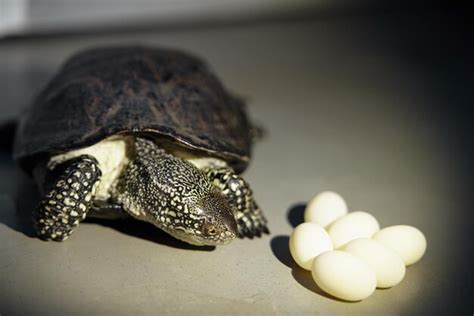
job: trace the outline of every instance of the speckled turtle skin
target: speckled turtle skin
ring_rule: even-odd
[[[38,207],[33,213],[33,221],[39,238],[47,240],[64,241],[92,209],[102,211],[106,209],[116,213],[120,210],[137,219],[149,222],[179,239],[195,245],[219,245],[228,243],[237,236],[251,238],[269,233],[264,215],[254,200],[249,185],[240,175],[248,166],[252,141],[252,127],[246,114],[243,102],[230,94],[202,61],[194,56],[173,50],[135,46],[91,49],[75,55],[65,64],[21,118],[15,137],[13,153],[20,166],[36,178],[43,197]],[[108,157],[95,149],[115,141],[122,142],[126,148],[121,162],[125,169],[106,169],[111,157],[122,157],[118,152],[107,150]],[[199,157],[205,161],[204,165],[194,164],[185,157]],[[111,170],[122,170],[109,181]]]
[[[39,160],[52,154],[89,146],[109,136],[118,134],[141,133],[153,136],[164,136],[192,150],[202,151],[225,160],[239,173],[243,172],[249,163],[251,144],[251,125],[246,115],[244,103],[229,93],[201,59],[179,51],[135,46],[90,49],[76,54],[65,63],[59,72],[39,95],[33,105],[22,115],[14,144],[14,156],[26,171],[31,172]]]

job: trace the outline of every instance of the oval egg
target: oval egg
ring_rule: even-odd
[[[342,197],[338,194],[334,192],[329,191],[325,191],[318,194],[309,201],[305,209],[304,218],[305,222],[312,222],[320,225],[323,227],[327,226],[338,218],[343,216],[348,213],[348,209],[346,203]]]
[[[343,247],[343,250],[358,257],[367,263],[375,272],[377,280],[377,287],[382,288],[392,287],[401,282],[405,274],[406,269],[403,261],[399,255],[393,250],[372,239],[360,238],[351,241]]]
[[[320,255],[314,260],[311,271],[314,280],[321,289],[335,297],[349,301],[358,301],[369,297],[375,290],[377,281],[375,273],[366,262],[355,256],[349,253],[341,251],[329,251]]]
[[[296,227],[290,236],[289,243],[290,253],[297,264],[301,267],[307,270],[311,270],[311,265],[315,257],[322,253],[333,249],[331,239],[325,230],[319,225],[312,223],[303,223]]]
[[[423,233],[415,227],[407,225],[396,225],[394,226],[386,227],[376,233],[372,238],[387,247],[392,249],[400,255],[406,266],[413,264],[422,258],[426,250],[427,244],[426,239]]]
[[[332,240],[334,248],[337,249],[343,246],[352,240],[359,238],[371,238],[380,228],[378,221],[370,214],[366,212],[358,211],[347,214],[340,218],[330,225],[328,229],[328,233]]]

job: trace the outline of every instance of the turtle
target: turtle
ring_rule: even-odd
[[[95,47],[82,50],[68,59],[25,111],[19,120],[13,143],[13,156],[20,166],[35,180],[41,195],[38,207],[32,211],[33,225],[39,238],[44,240],[65,241],[85,217],[120,218],[129,217],[150,223],[177,239],[193,245],[224,245],[236,238],[251,238],[269,233],[265,216],[255,201],[249,184],[241,175],[249,164],[256,127],[249,119],[244,101],[230,93],[202,59],[186,52],[175,49],[137,45],[123,46]]]

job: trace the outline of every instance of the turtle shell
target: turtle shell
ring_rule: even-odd
[[[54,154],[89,146],[110,136],[118,134],[145,134],[151,137],[159,137],[179,146],[224,159],[239,172],[243,171],[249,163],[251,145],[250,124],[243,102],[230,94],[202,60],[194,56],[178,51],[137,46],[90,49],[79,53],[70,58],[21,117],[14,144],[14,155],[21,167],[30,172],[39,161]]]

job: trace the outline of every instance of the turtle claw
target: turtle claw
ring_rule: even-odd
[[[243,225],[239,225],[239,238],[243,238],[242,239],[246,237],[250,238],[254,238],[253,237],[250,231],[247,227]]]
[[[269,234],[269,231],[266,225],[267,222],[260,209],[255,202],[252,202],[251,207],[244,212],[239,212],[238,217],[239,237],[244,238],[246,237],[252,239],[256,236],[256,237],[261,237],[263,232],[263,234]]]

